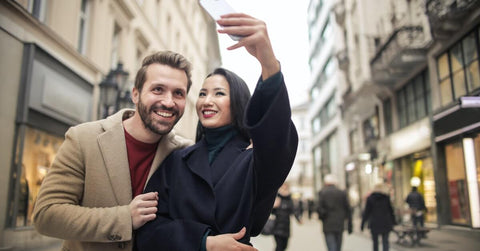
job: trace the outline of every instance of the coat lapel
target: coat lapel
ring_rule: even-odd
[[[104,161],[113,191],[116,197],[117,203],[120,205],[124,205],[129,204],[132,199],[131,183],[127,152],[123,125],[122,124],[122,116],[123,112],[122,111],[105,120],[103,125],[106,131],[98,136],[98,142]]]
[[[208,160],[208,154],[206,144],[204,139],[201,142],[191,147],[190,151],[186,152],[183,156],[187,165],[190,170],[201,178],[209,184],[210,188],[213,190],[211,171],[210,166]]]

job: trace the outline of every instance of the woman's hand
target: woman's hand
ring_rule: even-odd
[[[257,249],[251,246],[238,242],[238,240],[244,237],[246,230],[244,226],[240,231],[236,233],[216,235],[216,236],[207,236],[206,247],[207,251],[230,251],[228,250],[237,251],[258,251]]]
[[[266,24],[262,21],[242,13],[234,13],[230,14],[224,15],[216,22],[223,27],[217,32],[225,34],[242,36],[239,42],[227,48],[229,50],[245,47],[247,51],[259,61],[262,67],[262,79],[264,80],[280,71],[280,65],[275,56],[272,47],[268,34]]]

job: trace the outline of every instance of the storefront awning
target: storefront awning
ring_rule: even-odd
[[[435,142],[439,142],[447,139],[470,131],[480,127],[480,97],[477,96],[461,97],[459,103],[452,107],[434,115],[433,118],[433,129],[435,138]]]

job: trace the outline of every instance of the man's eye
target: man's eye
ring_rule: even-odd
[[[176,91],[178,92],[174,93],[178,96],[183,97],[184,96],[184,92],[180,91]]]

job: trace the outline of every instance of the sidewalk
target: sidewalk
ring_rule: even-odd
[[[401,245],[396,243],[398,237],[393,233],[390,234],[390,251],[455,251],[459,250],[466,251],[475,251],[480,250],[480,231],[467,228],[445,226],[441,228],[435,228],[427,234],[428,238],[421,241],[420,246],[411,247],[407,245]],[[309,220],[304,216],[304,223],[300,226],[292,217],[292,229],[287,251],[322,251],[327,250],[323,234],[321,230],[321,222],[315,219]],[[359,231],[359,225],[354,223],[354,233],[348,235],[345,231],[343,239],[342,251],[369,251],[373,250],[372,242],[369,230]],[[251,239],[253,244],[259,251],[274,251],[275,247],[274,237],[260,235]],[[378,249],[382,250],[381,245]]]
[[[323,234],[321,230],[321,222],[315,219],[309,220],[305,217],[303,224],[299,225],[292,217],[291,239],[290,237],[287,251],[322,251],[327,250]],[[373,250],[372,242],[369,235],[368,236],[364,233],[353,233],[349,236],[345,231],[343,238],[342,251],[369,251]],[[253,245],[260,251],[274,251],[275,247],[274,236],[266,236],[260,235],[253,238],[252,241]],[[390,251],[402,251],[391,246]]]

